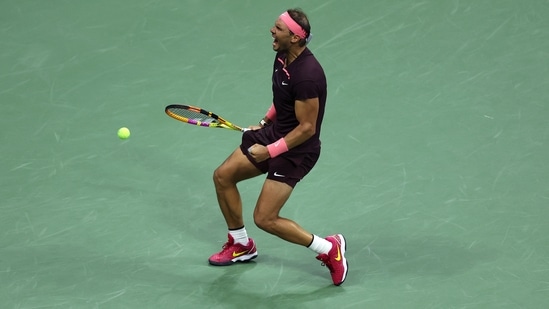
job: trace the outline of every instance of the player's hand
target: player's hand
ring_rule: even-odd
[[[255,161],[259,163],[260,162],[264,161],[270,158],[270,155],[266,146],[258,144],[255,144],[248,148],[248,152]]]
[[[247,128],[254,131],[261,129],[263,127],[256,125],[252,125]]]

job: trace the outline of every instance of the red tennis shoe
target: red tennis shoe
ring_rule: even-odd
[[[228,233],[228,240],[223,246],[221,251],[212,255],[209,259],[209,264],[217,266],[226,266],[231,265],[237,262],[247,262],[257,257],[258,254],[256,248],[255,243],[252,238],[249,238],[248,244],[246,246],[239,244],[235,244],[232,236]]]
[[[341,285],[345,280],[347,275],[348,269],[348,264],[344,254],[346,250],[346,244],[344,236],[341,234],[335,234],[337,235],[328,236],[324,238],[332,243],[332,247],[328,254],[321,254],[316,257],[318,260],[322,261],[322,265],[327,267],[330,271],[333,283],[337,286]]]

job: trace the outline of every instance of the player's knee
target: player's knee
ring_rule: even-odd
[[[257,227],[267,232],[272,232],[273,230],[274,225],[274,221],[270,219],[267,217],[255,213],[253,219],[254,217],[254,222]]]
[[[263,230],[268,232],[269,226],[268,222],[265,220],[256,216],[254,216],[254,222],[257,227]]]
[[[225,165],[221,165],[214,171],[213,176],[213,181],[216,187],[217,188],[221,188],[230,186],[234,185],[233,176],[229,171],[230,170],[223,166]]]
[[[222,186],[226,181],[225,178],[222,167],[221,166],[214,170],[213,177],[213,181],[216,187]]]

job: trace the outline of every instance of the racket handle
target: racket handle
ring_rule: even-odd
[[[244,132],[251,130],[252,129],[246,128],[242,128],[241,131]]]

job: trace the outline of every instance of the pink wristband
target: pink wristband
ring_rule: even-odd
[[[274,121],[276,118],[276,110],[274,106],[274,103],[272,103],[272,104],[268,110],[266,114],[266,116],[269,120]]]
[[[273,143],[266,146],[270,155],[271,159],[289,150],[285,141],[284,138],[280,138],[279,140]]]

